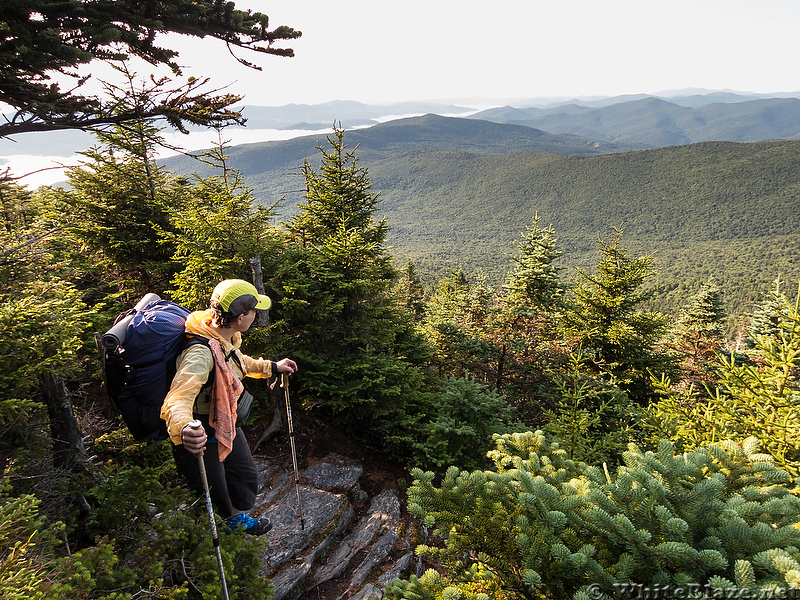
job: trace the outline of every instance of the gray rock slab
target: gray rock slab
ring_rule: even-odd
[[[368,514],[357,523],[354,529],[337,547],[325,563],[316,570],[312,578],[313,585],[318,585],[341,575],[348,569],[353,558],[362,550],[366,548],[385,532],[397,528],[400,521],[400,504],[398,498],[392,490],[385,490],[373,498],[368,510]]]
[[[354,488],[357,484],[359,479],[363,473],[363,468],[359,465],[349,464],[343,463],[333,455],[325,458],[322,462],[308,467],[303,474],[304,479],[318,488],[333,491],[338,491],[347,492]]]
[[[351,596],[351,600],[369,600],[380,599],[383,597],[383,593],[381,589],[377,587],[372,584],[366,584],[355,596]]]
[[[302,555],[314,537],[320,535],[327,536],[327,530],[335,530],[351,509],[347,496],[305,486],[300,486],[303,509],[301,527],[301,517],[298,513],[298,502],[294,490],[288,490],[280,496],[275,504],[267,506],[261,515],[269,517],[273,523],[273,529],[266,534],[269,545],[262,554],[265,570],[269,573],[274,571],[277,567]]]
[[[379,577],[377,582],[379,586],[384,587],[390,584],[396,579],[408,571],[413,561],[414,556],[413,552],[408,552],[398,559],[394,566]]]
[[[398,537],[398,532],[396,528],[388,530],[373,544],[364,560],[356,567],[351,576],[350,583],[346,592],[348,594],[358,589],[368,577],[371,571],[385,559],[391,552]]]
[[[280,600],[298,595],[302,590],[302,585],[316,564],[318,557],[324,554],[347,527],[354,514],[354,510],[350,507],[347,512],[338,523],[335,528],[329,531],[319,544],[304,555],[295,559],[294,564],[284,566],[272,579],[274,590],[271,600]]]

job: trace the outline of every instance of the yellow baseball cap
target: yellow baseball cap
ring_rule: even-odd
[[[245,280],[237,279],[229,279],[221,282],[216,286],[212,293],[211,300],[218,302],[223,311],[236,315],[245,314],[254,308],[262,310],[268,310],[271,306],[271,299],[265,295],[259,294],[255,286]]]

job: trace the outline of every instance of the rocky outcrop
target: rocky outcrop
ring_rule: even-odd
[[[363,474],[362,464],[334,453],[317,460],[308,459],[308,464],[299,470],[297,481],[292,465],[286,466],[269,459],[256,457],[260,470],[261,491],[253,515],[267,516],[273,521],[273,529],[266,535],[269,545],[262,554],[263,564],[262,572],[275,586],[273,600],[295,599],[309,593],[332,600],[382,598],[384,587],[396,578],[407,573],[414,565],[411,536],[413,529],[403,518],[400,499],[393,489],[384,489],[371,497],[360,485]],[[317,593],[324,588],[324,596]]]

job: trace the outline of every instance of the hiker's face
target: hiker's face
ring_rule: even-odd
[[[252,324],[255,318],[256,313],[255,309],[251,309],[249,312],[242,315],[238,318],[237,322],[239,326],[239,331],[243,332],[248,330]]]

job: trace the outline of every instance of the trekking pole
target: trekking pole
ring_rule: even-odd
[[[302,503],[299,484],[299,477],[294,434],[293,424],[291,412],[291,407],[289,394],[288,373],[281,373],[281,386],[284,390],[289,434],[293,463],[298,504],[298,509],[300,516],[301,530],[304,530],[304,523]]]
[[[223,596],[224,600],[229,600],[228,592],[221,553],[217,529],[212,506],[204,459],[204,453],[197,454],[199,468],[205,494],[205,499],[206,507],[209,518],[213,543],[216,553],[217,561]],[[194,429],[203,426],[199,420],[193,420],[188,425]]]

